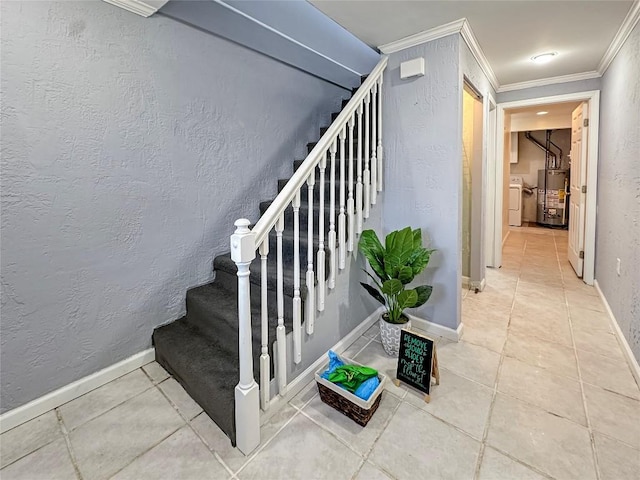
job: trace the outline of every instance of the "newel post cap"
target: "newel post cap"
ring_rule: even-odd
[[[231,249],[231,258],[236,264],[241,263],[246,263],[250,262],[254,259],[256,254],[255,241],[255,234],[249,229],[250,221],[247,219],[240,219],[235,222],[236,229],[230,239]]]

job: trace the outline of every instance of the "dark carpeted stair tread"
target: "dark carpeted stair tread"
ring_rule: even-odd
[[[223,346],[215,337],[204,334],[201,330],[182,319],[158,328],[153,333],[156,359],[185,389],[189,394],[204,410],[209,416],[229,437],[235,447],[235,415],[234,390],[239,378],[239,368],[237,360],[237,341],[234,356],[230,355],[227,344]]]

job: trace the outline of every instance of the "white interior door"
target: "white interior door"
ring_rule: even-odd
[[[587,174],[587,156],[588,128],[585,121],[588,117],[588,105],[585,101],[572,112],[571,154],[569,214],[569,226],[568,259],[579,278],[583,276],[583,266],[585,231],[585,209]]]

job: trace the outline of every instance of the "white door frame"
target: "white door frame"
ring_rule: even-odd
[[[501,265],[495,261],[494,239],[495,231],[494,227],[496,214],[495,201],[496,185],[495,187],[496,176],[495,167],[496,169],[497,105],[492,93],[488,92],[484,98],[485,102],[485,125],[484,136],[486,143],[485,153],[486,157],[484,160],[486,168],[486,206],[485,211],[486,217],[485,222],[485,238],[484,247],[485,265],[488,267],[497,267]]]
[[[495,210],[493,247],[496,266],[500,266],[502,258],[502,217],[503,195],[502,191],[504,170],[503,166],[504,146],[504,122],[505,110],[524,107],[539,106],[565,102],[584,101],[589,102],[589,119],[586,204],[584,259],[583,279],[586,284],[593,285],[595,264],[596,203],[599,131],[599,110],[600,90],[567,94],[500,103],[497,106],[497,123],[496,127],[497,139],[495,162],[495,170],[496,176],[494,180]]]

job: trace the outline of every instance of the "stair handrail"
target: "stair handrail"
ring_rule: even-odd
[[[286,210],[291,206],[293,210],[293,287],[292,310],[293,333],[292,350],[293,363],[298,364],[302,361],[302,296],[301,273],[305,282],[304,320],[306,333],[313,336],[316,311],[323,311],[326,290],[336,288],[336,272],[346,269],[348,253],[357,248],[355,239],[362,231],[363,219],[369,218],[369,206],[376,204],[377,192],[383,191],[382,86],[388,58],[383,56],[302,163],[251,230],[249,220],[242,218],[235,222],[236,230],[230,237],[231,257],[237,267],[238,287],[239,381],[235,388],[236,445],[245,455],[251,452],[260,444],[260,410],[267,412],[271,399],[270,388],[271,361],[269,352],[268,263],[270,233],[275,231],[276,249],[277,357],[274,365],[277,390],[282,399],[287,390],[287,358],[284,298],[283,237]],[[252,344],[252,319],[250,267],[258,253],[260,258],[260,321],[261,325],[260,386],[254,380]],[[301,272],[299,214],[304,183],[307,187],[307,270]],[[316,183],[316,167],[319,173],[318,246],[314,256],[314,239],[313,193]],[[325,188],[327,163],[330,163],[329,226],[325,243]],[[339,200],[335,198],[337,173],[339,177]],[[355,150],[354,135],[357,126],[357,158]],[[345,143],[349,144],[347,161]],[[340,159],[336,159],[339,144]],[[339,213],[334,209],[339,203]]]
[[[383,72],[388,62],[388,56],[383,56],[376,66],[371,72],[333,122],[283,188],[257,222],[252,229],[256,246],[260,246],[288,206],[293,200],[296,194],[307,180],[310,174],[317,166],[321,158],[329,148],[331,144],[345,126]]]

